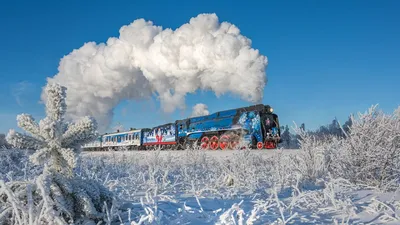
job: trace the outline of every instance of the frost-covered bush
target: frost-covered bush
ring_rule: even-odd
[[[304,129],[294,128],[296,132],[299,136],[299,140],[300,146],[299,153],[292,157],[293,165],[292,169],[296,171],[300,176],[300,183],[310,183],[315,184],[319,178],[326,176],[327,170],[327,163],[328,159],[327,156],[327,152],[331,147],[331,142],[328,142],[326,138],[323,142],[323,140],[317,138],[311,134],[303,130]]]
[[[353,182],[375,187],[384,190],[393,187],[399,187],[400,177],[400,106],[390,115],[377,110],[377,106],[373,106],[364,114],[359,113],[359,119],[352,118],[352,125],[349,130],[348,137],[344,140],[336,141],[338,147],[330,154],[332,159],[329,165],[329,171],[337,176],[341,176]]]
[[[31,134],[30,136],[10,130],[6,138],[9,143],[19,148],[36,150],[29,158],[32,163],[44,166],[43,173],[31,180],[0,183],[0,212],[0,221],[7,224],[64,224],[84,222],[98,222],[105,219],[104,206],[112,206],[112,194],[101,184],[93,180],[85,180],[74,175],[74,168],[78,165],[80,150],[80,146],[92,140],[97,136],[96,123],[93,119],[86,117],[75,123],[64,123],[64,115],[66,111],[65,97],[66,89],[58,84],[48,84],[45,89],[47,95],[46,108],[47,116],[38,123],[30,115],[24,114],[17,116],[18,126]]]
[[[359,113],[359,119],[351,118],[352,125],[345,134],[347,138],[342,138],[334,136],[327,136],[323,140],[315,138],[312,134],[305,132],[300,129],[295,129],[299,135],[301,144],[300,153],[294,157],[295,167],[297,171],[301,174],[304,181],[316,182],[320,178],[325,178],[330,174],[337,178],[341,177],[347,179],[355,184],[360,184],[378,188],[384,190],[399,187],[400,177],[400,107],[396,109],[392,115],[385,114],[381,111],[377,111],[377,106],[373,106],[364,114]]]

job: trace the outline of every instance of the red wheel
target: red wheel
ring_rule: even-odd
[[[204,136],[201,140],[201,148],[205,150],[209,147],[209,138],[205,136],[205,138]]]
[[[266,141],[265,144],[265,148],[268,149],[274,149],[275,147],[275,143],[272,141]]]
[[[257,145],[257,149],[262,149],[263,147],[263,143],[262,142],[258,142]]]
[[[219,147],[223,150],[224,150],[228,147],[229,141],[229,137],[226,135],[222,135],[219,141]]]
[[[210,148],[214,150],[215,150],[217,149],[219,144],[218,143],[218,138],[217,136],[213,136],[210,140]]]
[[[231,134],[230,141],[230,147],[231,149],[235,149],[239,144],[239,136],[235,134],[233,134],[232,136]]]

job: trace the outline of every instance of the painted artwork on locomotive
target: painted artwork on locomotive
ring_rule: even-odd
[[[243,128],[249,131],[249,133],[244,137],[246,141],[251,141],[251,137],[254,136],[258,143],[258,141],[262,141],[262,136],[260,118],[259,112],[251,111],[249,112],[244,112],[241,116],[238,122]]]
[[[172,124],[168,124],[156,127],[149,131],[146,131],[142,134],[144,134],[143,140],[143,144],[174,144],[176,141],[176,133],[175,124],[171,123]]]

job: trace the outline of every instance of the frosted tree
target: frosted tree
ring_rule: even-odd
[[[7,141],[16,147],[21,148],[35,149],[36,151],[30,158],[32,162],[38,165],[43,164],[50,169],[68,176],[72,176],[72,170],[76,165],[77,159],[80,152],[80,146],[96,138],[97,134],[96,130],[97,128],[96,122],[91,117],[85,117],[79,122],[72,124],[64,122],[64,115],[66,111],[65,96],[66,98],[66,88],[55,84],[48,84],[45,89],[47,94],[46,109],[47,116],[38,123],[36,123],[33,117],[28,114],[22,114],[17,116],[18,126],[33,136],[18,133],[11,129],[7,136]]]
[[[11,129],[6,138],[9,143],[18,148],[27,149],[34,149],[35,151],[30,157],[30,161],[35,164],[44,166],[43,172],[34,183],[25,182],[0,184],[0,205],[6,206],[5,211],[13,211],[12,216],[23,214],[28,207],[42,207],[37,209],[38,213],[45,212],[38,222],[40,224],[65,224],[72,223],[76,224],[83,221],[100,222],[104,216],[102,212],[105,202],[109,207],[112,202],[112,194],[103,185],[91,180],[84,180],[74,175],[74,169],[77,165],[82,145],[95,139],[97,135],[97,125],[95,120],[89,117],[85,117],[76,123],[68,123],[63,120],[67,107],[65,102],[66,94],[66,88],[56,84],[49,84],[45,87],[46,97],[46,117],[37,123],[31,115],[23,114],[17,116],[18,126],[32,135],[24,135]],[[26,192],[30,192],[33,196],[34,203],[29,205]],[[23,203],[28,202],[25,211]],[[3,220],[7,214],[3,214]],[[19,193],[10,194],[14,191]],[[26,190],[29,185],[30,190]],[[17,203],[21,206],[16,207]]]

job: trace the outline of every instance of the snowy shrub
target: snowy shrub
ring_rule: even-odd
[[[36,150],[29,158],[32,163],[44,166],[43,173],[31,181],[0,182],[0,209],[4,212],[0,214],[0,221],[10,224],[63,224],[85,222],[98,222],[105,219],[104,205],[112,205],[112,194],[101,184],[93,180],[86,180],[75,176],[74,171],[79,159],[80,146],[94,139],[97,135],[95,121],[88,117],[84,118],[76,123],[64,123],[64,115],[66,111],[65,96],[66,89],[56,84],[48,84],[45,89],[47,95],[46,110],[47,116],[38,123],[28,113],[17,116],[18,125],[32,136],[21,134],[11,130],[6,137],[9,143],[20,148]]]
[[[354,183],[378,188],[384,191],[398,187],[400,179],[400,107],[396,109],[392,115],[386,115],[382,111],[378,111],[376,106],[372,106],[364,115],[360,113],[358,119],[351,118],[352,126],[347,129],[346,138],[334,136],[327,136],[323,139],[318,139],[311,134],[299,129],[296,130],[300,137],[300,142],[301,146],[299,154],[293,158],[295,169],[301,174],[304,181],[310,181],[315,183],[320,178],[324,179],[330,174],[337,178],[342,177]]]
[[[318,179],[325,176],[327,171],[326,165],[327,157],[327,151],[330,147],[330,142],[320,140],[315,137],[311,134],[307,132],[302,129],[295,127],[294,129],[299,136],[299,140],[300,146],[299,153],[292,157],[293,164],[293,168],[297,173],[301,175],[300,180],[301,183],[308,183],[310,182],[314,184],[316,183]]]
[[[377,111],[377,106],[373,106],[364,114],[359,113],[359,119],[352,118],[352,125],[349,130],[348,136],[345,140],[337,141],[338,147],[331,154],[333,159],[329,166],[330,172],[334,174],[345,178],[355,183],[376,187],[383,190],[399,187],[400,175],[400,107],[397,108],[392,115],[385,114],[381,111]]]

